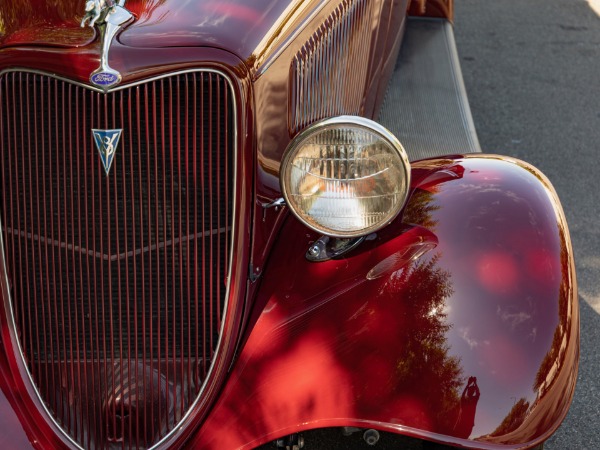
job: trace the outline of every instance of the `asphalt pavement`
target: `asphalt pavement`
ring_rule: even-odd
[[[566,420],[545,446],[545,450],[582,449],[600,449],[600,185],[598,178],[600,155],[600,18],[585,0],[456,0],[455,34],[465,82],[476,127],[483,151],[514,156],[534,164],[548,176],[560,196],[568,221],[575,252],[581,315],[581,354],[578,383],[574,400]]]

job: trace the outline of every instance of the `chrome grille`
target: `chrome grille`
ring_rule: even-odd
[[[147,448],[157,443],[178,425],[199,396],[218,348],[222,320],[226,311],[233,218],[235,163],[235,116],[231,86],[223,75],[209,71],[194,71],[167,76],[105,94],[51,76],[20,71],[0,75],[1,214],[4,255],[15,327],[24,359],[32,379],[46,407],[71,440],[85,448]],[[110,172],[106,175],[91,129],[123,129]]]

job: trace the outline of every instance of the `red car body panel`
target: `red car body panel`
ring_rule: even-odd
[[[409,7],[409,14],[417,16],[424,16],[442,18],[446,18],[453,21],[454,4],[454,0],[411,0]]]
[[[135,17],[135,22],[118,37],[124,45],[145,48],[178,47],[199,47],[208,46],[226,49],[245,59],[251,55],[276,22],[283,20],[288,10],[297,10],[302,2],[274,0],[264,1],[231,0],[227,1],[204,0],[192,2],[179,2],[175,0],[129,0],[126,7]],[[79,26],[83,16],[85,1],[57,1],[51,6],[43,0],[30,0],[22,2],[4,2],[0,7],[0,14],[4,28],[0,41],[3,46],[36,45],[77,48],[90,44],[96,37],[95,29]],[[231,32],[232,28],[247,30],[243,35]]]
[[[492,448],[499,443],[513,449],[545,439],[565,416],[574,391],[579,333],[576,283],[566,224],[553,189],[539,172],[522,162],[499,157],[471,157],[426,161],[413,165],[413,195],[399,218],[345,258],[312,264],[303,257],[309,245],[318,237],[290,217],[279,235],[255,303],[256,320],[225,389],[194,442],[201,448],[250,448],[281,435],[315,427],[350,426],[377,428],[474,448]],[[467,376],[475,376],[481,393],[469,422],[460,398]]]
[[[289,433],[324,426],[368,427],[475,448],[516,448],[543,441],[554,431],[568,410],[576,379],[579,331],[577,292],[570,240],[561,206],[547,179],[534,168],[520,161],[494,156],[459,156],[413,163],[411,197],[399,218],[342,259],[313,264],[305,259],[306,250],[319,236],[304,227],[284,208],[264,209],[264,205],[280,197],[279,162],[296,131],[290,127],[288,104],[290,100],[290,62],[336,10],[339,2],[233,0],[227,1],[129,0],[126,5],[136,19],[115,38],[110,53],[111,65],[123,74],[123,85],[159,74],[201,66],[219,69],[237,83],[240,221],[235,251],[236,285],[232,293],[245,305],[229,318],[227,350],[233,363],[230,371],[222,367],[205,394],[206,415],[194,414],[171,444],[210,449],[248,449]],[[0,3],[0,71],[14,67],[41,71],[86,84],[98,64],[101,45],[93,28],[80,28],[84,2],[32,0]],[[0,361],[0,447],[5,448],[59,448],[68,446],[58,430],[47,418],[29,382],[24,381],[24,365],[12,349],[8,314],[2,314]],[[380,21],[349,41],[352,46],[366,40],[370,50],[354,114],[373,118],[379,109],[401,41],[408,1],[368,0]],[[452,1],[411,1],[410,13],[452,18]],[[480,393],[469,400],[466,387],[474,376]],[[2,277],[2,297],[7,299],[9,286]]]

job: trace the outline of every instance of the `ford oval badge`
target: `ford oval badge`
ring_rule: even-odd
[[[107,72],[103,71],[101,72],[95,73],[91,75],[90,80],[94,85],[105,88],[117,84],[120,80],[120,74],[113,72]]]

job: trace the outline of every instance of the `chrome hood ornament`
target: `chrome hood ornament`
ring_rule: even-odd
[[[90,0],[86,2],[85,10],[85,14],[81,23],[81,27],[85,26],[88,21],[90,27],[98,26],[102,41],[102,49],[100,63],[100,67],[90,74],[90,82],[95,85],[105,90],[117,84],[121,81],[121,74],[109,66],[108,61],[109,50],[113,39],[116,34],[125,23],[132,19],[133,15],[128,10],[124,8],[125,0]]]

